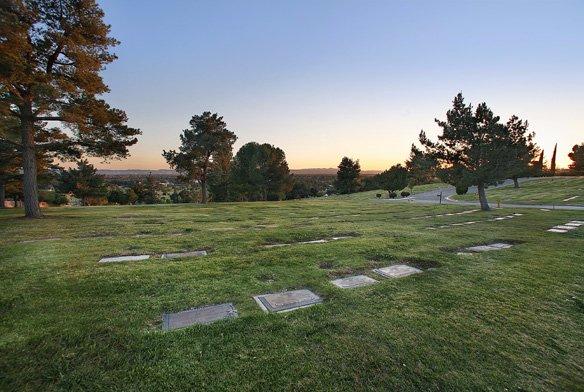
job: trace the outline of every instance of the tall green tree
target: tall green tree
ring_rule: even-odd
[[[554,147],[550,165],[550,172],[552,176],[554,176],[556,171],[556,164],[557,146],[557,142]]]
[[[530,165],[537,154],[539,150],[534,141],[535,134],[532,132],[528,132],[529,125],[527,121],[523,121],[516,116],[512,116],[506,124],[508,134],[509,144],[507,147],[511,149],[511,159],[508,163],[509,170],[508,175],[513,181],[515,188],[519,188],[519,177],[528,175],[530,171]]]
[[[389,194],[400,190],[405,188],[408,184],[408,169],[400,164],[396,164],[391,167],[387,170],[383,172],[378,175],[380,184],[383,189],[388,191]]]
[[[360,178],[361,168],[358,160],[354,160],[344,156],[338,166],[337,177],[335,183],[335,187],[338,193],[343,194],[347,194],[356,192],[359,190],[361,183]]]
[[[567,156],[573,161],[569,166],[569,168],[574,174],[579,175],[584,175],[584,143],[578,145],[574,145],[571,151]]]
[[[500,118],[494,115],[485,103],[480,103],[474,111],[471,104],[466,104],[461,92],[454,98],[452,109],[447,111],[445,121],[435,120],[442,131],[436,143],[429,140],[422,130],[420,137],[420,143],[426,148],[426,152],[437,159],[441,168],[439,175],[442,179],[456,186],[464,182],[477,187],[482,211],[490,209],[487,199],[485,189],[489,184],[494,184],[507,178],[509,171],[509,163],[514,160],[513,149],[509,138],[507,127],[499,122]]]
[[[408,185],[412,190],[415,186],[431,182],[435,178],[437,166],[438,164],[436,159],[422,150],[418,148],[413,144],[412,144],[409,158],[405,163],[408,174]]]
[[[124,158],[128,155],[128,147],[136,143],[139,130],[126,126],[127,118],[123,111],[110,107],[100,96],[109,91],[99,74],[102,69],[117,57],[108,50],[119,43],[109,35],[110,27],[103,22],[104,13],[94,0],[4,0],[0,4],[0,114],[14,116],[19,121],[20,139],[19,147],[22,157],[25,216],[35,218],[41,215],[38,203],[37,166],[37,150],[56,153],[65,158],[76,159],[85,154],[92,156]],[[40,143],[41,137],[51,143]]]
[[[77,198],[81,199],[83,205],[97,205],[106,204],[108,192],[104,176],[97,174],[97,169],[86,160],[80,160],[77,164],[77,168],[71,168],[62,172],[59,179],[58,187],[61,192],[66,193],[71,193]]]
[[[284,198],[285,194],[292,189],[292,180],[286,160],[284,151],[276,147],[269,144],[262,144],[251,142],[242,146],[236,154],[231,167],[231,191],[236,199],[248,201],[267,200],[280,200]]]
[[[237,138],[233,132],[228,130],[223,118],[216,113],[212,114],[208,111],[201,114],[203,115],[194,115],[189,122],[190,128],[184,130],[180,137],[181,144],[178,151],[173,150],[165,151],[162,154],[170,166],[179,172],[183,181],[190,182],[198,181],[201,186],[201,203],[206,204],[208,199],[207,192],[207,187],[210,169],[212,168],[215,157],[219,154],[224,154],[228,151],[230,151]]]

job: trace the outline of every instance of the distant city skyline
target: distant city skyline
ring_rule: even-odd
[[[422,128],[434,139],[438,130],[433,118],[443,119],[454,95],[461,90],[469,103],[486,102],[504,123],[513,113],[528,121],[549,163],[554,145],[558,143],[558,167],[568,167],[571,146],[584,142],[584,122],[578,114],[584,104],[584,29],[580,20],[584,12],[583,1],[546,2],[424,2],[296,1],[292,2],[178,1],[126,1],[100,0],[113,35],[122,44],[114,49],[119,58],[102,73],[112,92],[105,99],[128,113],[129,124],[144,131],[128,159],[101,165],[100,160],[92,160],[100,169],[168,169],[161,155],[162,149],[177,148],[180,132],[188,126],[189,117],[207,110],[219,113],[238,137],[234,152],[249,140],[276,145],[284,150],[291,169],[335,167],[344,155],[360,160],[363,170],[382,170],[407,158],[410,146]]]

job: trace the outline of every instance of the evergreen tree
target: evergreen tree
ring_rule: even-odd
[[[494,115],[485,103],[480,103],[474,111],[471,105],[466,105],[460,92],[454,99],[452,109],[448,110],[445,121],[435,120],[442,130],[442,134],[438,136],[438,142],[434,143],[429,140],[422,130],[420,137],[420,143],[426,148],[426,152],[437,159],[440,166],[439,175],[443,180],[458,187],[463,183],[477,186],[479,198],[482,210],[489,210],[485,189],[488,185],[497,183],[507,178],[509,171],[509,165],[515,158],[507,127],[499,122],[499,117]]]
[[[254,142],[250,142],[242,146],[234,157],[230,172],[230,183],[231,181],[230,193],[238,200],[252,201],[265,200],[280,200],[284,198],[285,194],[292,189],[292,180],[286,160],[284,151],[269,144],[259,144]]]
[[[408,174],[408,184],[411,190],[415,186],[431,182],[436,175],[437,162],[436,159],[418,148],[412,143],[409,159],[405,163]]]
[[[353,160],[347,157],[343,157],[339,165],[338,164],[337,178],[335,182],[335,187],[338,193],[342,194],[346,194],[353,193],[358,191],[360,187],[360,171],[361,173],[360,165],[358,160],[353,161]]]
[[[584,143],[578,145],[574,145],[571,151],[568,156],[573,162],[569,165],[569,169],[576,175],[584,175]]]
[[[554,147],[550,165],[550,172],[552,176],[554,176],[556,171],[556,162],[557,146],[557,142]]]
[[[108,50],[119,43],[109,35],[110,27],[103,22],[104,13],[94,0],[5,0],[0,5],[0,114],[12,116],[18,120],[20,139],[18,148],[22,158],[25,216],[35,218],[42,216],[38,204],[37,165],[39,152],[77,160],[83,154],[104,157],[126,157],[129,153],[127,147],[136,143],[139,130],[128,127],[126,114],[120,110],[112,108],[100,97],[109,90],[100,76],[101,69],[117,57]],[[47,124],[60,124],[53,128]],[[69,132],[63,132],[61,128],[67,128]],[[42,139],[51,141],[43,144]]]
[[[401,163],[393,166],[389,169],[379,174],[379,182],[381,185],[382,189],[387,190],[391,197],[392,193],[400,190],[405,188],[408,184],[408,172],[407,168],[402,166]]]
[[[528,132],[528,122],[520,120],[517,116],[512,116],[509,120],[506,125],[508,132],[509,143],[508,147],[511,148],[511,159],[508,163],[509,167],[508,175],[514,182],[515,189],[519,187],[518,177],[529,175],[530,168],[530,164],[535,157],[538,151],[538,147],[533,140],[536,134]]]
[[[181,176],[181,179],[187,182],[199,181],[201,187],[201,203],[207,204],[207,188],[209,173],[217,154],[225,154],[226,151],[231,151],[233,145],[237,138],[234,133],[228,130],[222,117],[217,114],[211,114],[211,112],[203,112],[202,115],[197,115],[193,116],[189,123],[191,127],[183,131],[180,137],[181,144],[178,152],[174,150],[163,151],[162,155],[171,167],[177,170]]]
[[[58,186],[59,190],[64,193],[71,193],[76,197],[81,199],[83,205],[99,205],[107,203],[107,188],[104,177],[101,175],[97,174],[97,169],[86,160],[80,160],[77,164],[77,168],[71,168],[61,173]]]

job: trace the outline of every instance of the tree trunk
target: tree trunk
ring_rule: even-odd
[[[0,181],[0,208],[5,208],[5,185],[4,181]]]
[[[519,185],[518,178],[516,177],[511,178],[513,179],[514,184],[514,188],[519,188]]]
[[[203,179],[199,182],[201,183],[202,195],[201,200],[202,204],[207,204],[207,183],[206,179]]]
[[[477,185],[479,199],[481,207],[481,210],[485,211],[489,211],[491,209],[490,208],[487,200],[484,183],[483,185],[482,183]]]
[[[21,135],[22,147],[23,183],[24,202],[25,214],[26,218],[40,218],[41,216],[38,199],[37,171],[34,136],[34,124],[32,118],[32,109],[29,107],[21,111]]]

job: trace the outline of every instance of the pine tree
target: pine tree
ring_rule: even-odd
[[[109,91],[99,74],[102,69],[117,57],[108,50],[119,43],[109,35],[110,27],[103,22],[104,13],[94,0],[5,0],[0,5],[0,109],[0,114],[12,116],[18,120],[20,137],[19,148],[22,158],[25,216],[33,218],[41,216],[38,204],[37,165],[38,153],[53,154],[63,158],[78,159],[83,153],[93,156],[122,158],[128,155],[127,147],[136,143],[139,130],[126,126],[127,118],[123,111],[110,107],[100,96]],[[69,129],[67,133],[61,130],[65,127]],[[61,126],[51,126],[47,124],[60,124]],[[51,141],[44,144],[41,139]]]
[[[360,165],[358,160],[353,160],[347,157],[343,157],[339,165],[338,164],[337,178],[335,182],[335,187],[338,193],[343,194],[347,194],[356,192],[359,188],[360,184],[360,178],[359,178],[361,170]]]
[[[434,143],[429,140],[423,131],[420,134],[420,142],[426,148],[426,152],[437,159],[441,168],[438,173],[443,180],[458,187],[462,184],[476,185],[482,210],[489,210],[485,189],[488,185],[497,183],[507,178],[511,164],[515,158],[515,152],[507,127],[499,122],[500,118],[494,115],[485,103],[480,103],[474,111],[471,105],[465,104],[463,96],[460,92],[454,99],[452,109],[448,110],[445,121],[435,120],[442,130],[442,134],[438,136],[438,142]]]
[[[228,130],[223,118],[216,113],[212,114],[208,111],[201,114],[203,115],[194,115],[189,122],[190,128],[183,131],[180,137],[181,144],[178,152],[174,150],[163,151],[162,155],[171,167],[177,170],[184,181],[189,182],[198,181],[201,186],[201,203],[207,204],[207,186],[209,177],[209,173],[218,154],[225,154],[232,151],[232,147],[237,138],[234,133]]]

